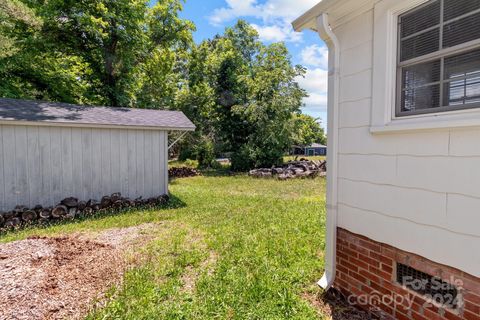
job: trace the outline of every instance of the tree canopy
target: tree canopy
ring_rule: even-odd
[[[258,166],[269,166],[281,162],[283,154],[294,144],[308,144],[312,142],[324,142],[324,133],[315,118],[301,114],[302,101],[307,95],[295,80],[305,75],[305,68],[292,64],[290,55],[284,43],[263,44],[253,26],[241,20],[221,34],[197,44],[193,42],[192,33],[195,29],[194,23],[178,17],[183,5],[183,0],[162,0],[153,5],[144,0],[0,0],[0,96],[121,107],[176,109],[184,111],[199,129],[180,146],[183,157],[198,158],[203,165],[210,165],[215,156],[222,154],[231,155],[233,170],[243,170]]]
[[[293,118],[294,123],[293,138],[293,144],[299,146],[304,146],[309,145],[313,143],[319,143],[325,145],[327,144],[326,138],[324,130],[318,120],[311,116],[303,114],[295,114]]]
[[[151,7],[144,0],[89,0],[85,1],[61,0],[30,0],[22,2],[15,0],[0,0],[0,15],[8,18],[0,27],[2,37],[7,37],[6,48],[9,54],[2,54],[0,62],[0,74],[4,80],[0,85],[1,96],[32,98],[70,102],[128,107],[157,107],[164,104],[164,97],[172,97],[171,87],[176,86],[174,67],[178,52],[187,50],[192,42],[191,31],[195,29],[193,23],[179,18],[178,11],[182,9],[182,0],[164,0]]]

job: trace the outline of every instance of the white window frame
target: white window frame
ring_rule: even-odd
[[[396,116],[397,98],[397,61],[398,39],[398,16],[425,3],[430,0],[383,0],[376,4],[374,10],[374,22],[373,65],[372,104],[371,125],[370,132],[375,133],[381,133],[452,128],[463,127],[480,127],[480,108],[455,110],[413,115]]]

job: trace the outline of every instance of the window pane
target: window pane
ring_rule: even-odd
[[[440,81],[440,60],[436,60],[431,62],[423,63],[407,67],[402,70],[402,89],[409,88],[413,88],[421,86],[434,82]]]
[[[450,47],[480,38],[480,13],[478,13],[450,23],[449,23],[444,26],[443,45],[444,48]]]
[[[474,103],[480,103],[480,74],[477,74],[467,78],[463,79],[454,80],[444,84],[444,105],[449,106],[457,106],[466,105]]]
[[[401,111],[405,112],[429,109],[439,107],[440,103],[439,99],[440,95],[440,85],[435,85],[417,88],[409,89],[402,91]]]
[[[444,105],[449,106],[459,106],[480,102],[480,49],[462,54],[446,58],[445,59],[445,74],[444,79],[448,81],[444,86]]]
[[[445,66],[444,77],[445,80],[454,79],[460,77],[465,77],[480,73],[480,50],[472,51],[458,55],[445,58],[445,61],[444,68]]]
[[[405,37],[434,26],[440,24],[440,1],[437,0],[430,3],[418,9],[416,9],[411,12],[405,14],[400,17],[401,31],[401,38]]]
[[[437,28],[432,30],[402,41],[401,40],[401,44],[400,61],[404,61],[427,54],[434,52],[439,50],[439,29]]]
[[[477,40],[480,44],[480,0],[431,0],[399,17],[399,59],[401,63],[398,87],[399,93],[400,115],[434,112],[438,110],[453,110],[464,107],[480,107],[480,49],[467,51],[465,44]],[[432,55],[444,49],[458,46],[459,50],[452,53]],[[434,56],[436,60],[429,61]]]
[[[480,0],[445,0],[444,5],[444,22],[449,20],[460,16],[468,13],[477,9],[480,9]]]

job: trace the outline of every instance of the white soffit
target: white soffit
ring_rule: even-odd
[[[292,24],[296,32],[299,32],[308,29],[316,31],[316,18],[323,13],[327,13],[329,16],[329,21],[333,27],[339,26],[344,22],[355,16],[364,12],[372,8],[376,0],[323,0],[294,21]]]

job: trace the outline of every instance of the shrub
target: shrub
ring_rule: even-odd
[[[187,159],[184,161],[184,165],[187,167],[194,168],[198,167],[198,161],[189,159]]]
[[[196,158],[193,148],[185,146],[182,146],[181,150],[178,157],[178,160],[183,162],[186,161],[190,159]]]
[[[210,167],[215,160],[215,151],[214,144],[212,140],[206,137],[202,137],[195,148],[196,159],[197,159],[200,167]]]
[[[248,147],[248,145],[244,145],[237,151],[232,154],[231,159],[231,169],[234,171],[247,171],[253,168],[255,165],[254,161],[252,159],[250,151]]]

